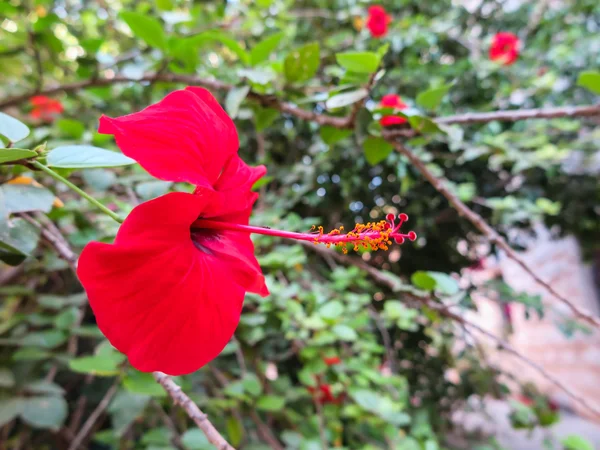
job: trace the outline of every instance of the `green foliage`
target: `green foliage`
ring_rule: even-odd
[[[495,32],[527,30],[535,10],[533,2],[512,6],[487,0],[473,13],[452,1],[381,1],[393,19],[387,36],[373,40],[362,24],[370,2],[261,0],[184,2],[178,0],[75,2],[0,2],[0,103],[42,90],[65,107],[52,118],[35,117],[28,99],[13,102],[0,113],[0,424],[8,448],[65,448],[114,384],[117,390],[79,448],[149,450],[179,448],[202,450],[214,448],[150,375],[133,370],[122,355],[105,341],[74,273],[39,233],[51,222],[77,254],[90,241],[112,242],[119,225],[36,168],[32,161],[44,162],[124,218],[136,204],[173,191],[190,191],[187,185],[156,180],[117,149],[113,137],[96,133],[101,113],[115,118],[144,108],[184,84],[167,81],[171,75],[198,85],[200,79],[229,85],[229,90],[212,90],[238,127],[241,157],[251,165],[266,164],[269,173],[252,187],[260,196],[251,220],[256,225],[302,232],[321,224],[326,230],[406,212],[420,239],[385,252],[360,251],[349,260],[376,269],[376,277],[332,253],[323,256],[311,247],[260,236],[253,241],[271,293],[267,299],[248,294],[235,338],[210,365],[176,380],[234,446],[245,449],[270,448],[264,429],[288,449],[353,448],[446,449],[457,430],[449,417],[471,397],[508,397],[498,373],[488,368],[454,325],[437,310],[423,306],[423,298],[458,311],[473,309],[472,287],[458,275],[479,258],[480,244],[474,230],[386,139],[379,119],[393,111],[378,106],[384,94],[399,94],[409,107],[393,114],[408,120],[394,129],[412,135],[403,141],[435,176],[447,178],[446,187],[517,246],[522,242],[512,236],[536,232],[532,224],[545,223],[558,235],[574,235],[589,258],[598,252],[598,118],[565,117],[549,120],[448,125],[434,119],[458,114],[597,103],[600,86],[597,31],[592,26],[597,0],[569,2],[546,9],[537,27],[529,33],[518,61],[510,67],[489,62],[487,44]],[[546,400],[537,398],[531,406],[511,403],[514,428],[548,427],[559,419]],[[482,287],[500,302],[524,304],[527,316],[548,317],[540,296],[515,291],[502,279]],[[354,127],[340,128],[295,116],[292,110],[300,107],[306,116],[327,114],[340,119],[356,112]],[[567,336],[591,332],[575,320],[560,317],[557,326]],[[593,447],[580,436],[563,439],[564,449],[585,450]],[[498,444],[463,435],[469,448],[498,449]],[[318,403],[322,385],[328,386],[335,401]],[[39,184],[8,184],[17,175],[33,179]],[[187,137],[173,138],[174,150]]]

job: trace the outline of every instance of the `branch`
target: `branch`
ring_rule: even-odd
[[[153,372],[154,379],[162,386],[172,399],[175,405],[179,405],[184,409],[187,414],[203,432],[209,441],[219,450],[235,450],[220,434],[208,419],[206,415],[200,409],[182,390],[169,376],[161,372]]]
[[[19,104],[36,95],[51,95],[61,92],[68,93],[91,87],[98,87],[122,83],[139,83],[143,82],[152,83],[163,82],[202,86],[210,89],[228,91],[234,88],[235,86],[216,80],[207,79],[192,75],[159,73],[146,74],[139,78],[134,78],[118,75],[111,77],[94,78],[76,82],[59,85],[35,92],[30,92],[12,97],[0,102],[0,109]],[[340,128],[348,128],[348,119],[344,117],[336,117],[317,113],[300,108],[290,103],[282,102],[272,95],[266,95],[250,92],[247,97],[259,102],[263,106],[273,108],[307,121],[315,122],[321,125],[328,125]]]
[[[577,117],[585,117],[600,116],[600,104],[594,105],[554,107],[544,108],[500,111],[496,111],[480,113],[469,113],[437,118],[432,120],[439,125],[464,124],[486,123],[494,121],[514,122],[522,120],[533,119],[548,119],[566,117],[570,118]],[[410,129],[396,129],[394,130],[385,131],[385,137],[389,139],[399,137],[411,137],[417,135],[417,131]]]
[[[69,446],[68,450],[74,450],[78,449],[83,441],[89,433],[98,419],[106,409],[119,388],[120,379],[118,376],[112,385],[105,394],[101,401],[90,415]]]
[[[507,256],[514,261],[528,274],[533,278],[533,280],[561,302],[566,305],[575,316],[600,329],[600,319],[589,312],[578,307],[564,296],[557,292],[553,287],[538,276],[528,265],[525,261],[507,242],[501,235],[495,230],[478,214],[472,210],[447,188],[447,180],[435,176],[420,159],[416,156],[402,144],[396,141],[392,140],[390,141],[397,151],[407,157],[412,164],[430,183],[437,191],[443,195],[454,208],[458,211],[459,215],[463,216],[468,220],[491,242],[495,244],[506,253]],[[384,137],[388,138],[387,133],[384,133]]]

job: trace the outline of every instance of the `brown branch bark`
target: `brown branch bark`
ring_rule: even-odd
[[[578,318],[585,321],[596,328],[600,328],[600,319],[589,312],[580,308],[554,289],[554,288],[533,271],[525,261],[507,242],[499,233],[495,230],[478,214],[471,209],[449,190],[447,186],[447,180],[435,176],[419,158],[402,144],[392,139],[390,141],[398,152],[407,157],[411,163],[429,182],[437,191],[445,197],[448,201],[459,213],[473,224],[488,240],[496,245],[505,252],[507,256],[514,261],[538,284],[567,307]],[[389,137],[386,132],[384,135],[387,139]]]
[[[209,441],[219,450],[235,450],[221,435],[208,419],[207,415],[201,411],[199,407],[195,404],[169,376],[161,372],[153,372],[154,379],[164,388],[175,404],[181,406],[187,414],[204,433]]]

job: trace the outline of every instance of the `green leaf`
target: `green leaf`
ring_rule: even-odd
[[[345,52],[336,54],[336,59],[339,65],[352,72],[363,73],[372,73],[376,71],[380,63],[380,57],[377,53],[369,52]]]
[[[0,164],[12,161],[16,161],[18,160],[32,158],[38,155],[36,152],[32,150],[16,148],[0,148]]]
[[[209,30],[187,38],[182,40],[177,50],[178,55],[193,52],[197,52],[199,47],[216,41],[220,43],[237,55],[240,60],[246,64],[250,63],[250,56],[246,50],[234,39],[228,35],[228,34],[218,30]]]
[[[253,47],[250,53],[250,63],[254,66],[268,59],[270,55],[279,45],[285,36],[285,32],[278,32],[262,40]]]
[[[77,321],[79,317],[80,313],[79,309],[75,307],[72,307],[62,312],[57,316],[55,317],[54,322],[54,326],[59,329],[64,330],[70,330]]]
[[[111,416],[111,420],[114,431],[120,437],[140,415],[141,416],[151,397],[146,395],[134,394],[123,390],[118,392],[115,396],[108,409]]]
[[[174,7],[174,3],[170,0],[156,0],[156,5],[159,10],[166,11],[171,11]]]
[[[90,374],[98,376],[110,376],[117,375],[120,371],[119,365],[125,360],[125,356],[119,353],[113,351],[112,353],[78,358],[69,361],[69,365],[70,369],[76,372]]]
[[[243,437],[244,429],[242,423],[235,418],[234,416],[230,416],[227,420],[226,424],[227,434],[229,437],[229,441],[233,447],[238,447]]]
[[[68,406],[66,402],[62,397],[54,396],[46,396],[44,397],[35,397],[24,400],[23,408],[20,415],[24,421],[35,428],[57,430],[61,427],[67,416],[68,412]]]
[[[321,317],[325,319],[332,320],[337,319],[341,317],[344,311],[344,307],[342,303],[338,301],[334,300],[335,301],[330,301],[320,308],[318,312]]]
[[[256,408],[261,410],[274,412],[279,411],[284,407],[285,403],[285,398],[280,396],[270,395],[266,395],[259,398],[256,404]]]
[[[27,346],[39,347],[47,349],[51,349],[63,344],[67,340],[67,336],[63,331],[50,329],[50,330],[36,332],[32,332],[24,336],[20,341],[20,345]]]
[[[35,249],[39,240],[40,230],[35,226],[20,218],[5,220],[0,215],[0,260],[10,265],[17,265],[24,261]],[[2,205],[0,203],[0,210]]]
[[[352,130],[343,129],[339,129],[335,127],[329,126],[324,126],[320,128],[320,135],[323,141],[328,145],[333,145],[338,142],[348,137],[352,134]]]
[[[577,81],[577,85],[583,87],[596,94],[600,94],[600,71],[585,71],[580,73]]]
[[[85,127],[82,122],[76,120],[70,119],[59,119],[56,123],[57,127],[62,133],[67,135],[75,139],[81,139],[85,131]]]
[[[194,428],[190,429],[183,434],[181,439],[186,449],[191,450],[213,450],[214,448],[210,443],[204,434],[200,429]]]
[[[307,44],[288,54],[284,61],[284,73],[287,81],[292,83],[297,82],[302,82],[311,79],[316,73],[320,64],[320,48],[317,42]]]
[[[436,279],[431,276],[428,272],[418,271],[411,276],[411,280],[412,284],[421,289],[428,291],[432,291],[436,286]]]
[[[263,176],[263,177],[256,181],[253,185],[251,189],[253,191],[258,191],[261,187],[266,185],[272,181],[274,177],[270,176]]]
[[[123,379],[123,386],[128,391],[135,394],[141,394],[156,397],[162,397],[166,396],[165,390],[159,385],[151,374],[133,370]]]
[[[63,388],[57,384],[49,381],[44,380],[40,380],[29,383],[24,386],[24,390],[30,393],[38,394],[63,395],[65,392]]]
[[[136,161],[120,153],[114,152],[91,146],[83,145],[68,146],[58,147],[49,152],[47,156],[47,162],[49,166],[64,168],[87,168],[112,167],[128,165],[137,163]]]
[[[18,120],[6,114],[0,112],[0,134],[13,143],[21,140],[28,136],[30,132],[28,127],[24,124]]]
[[[0,399],[0,427],[8,423],[13,420],[20,415],[24,407],[25,399],[19,398]]]
[[[126,22],[135,36],[140,38],[150,46],[163,50],[167,50],[167,42],[162,24],[155,18],[150,15],[129,11],[122,11],[119,15],[122,20]]]
[[[416,99],[416,103],[422,107],[428,109],[433,109],[437,108],[452,86],[452,84],[447,84],[442,86],[429,89],[425,91],[418,94]]]
[[[259,379],[255,374],[251,373],[247,373],[241,380],[244,390],[254,397],[258,396],[262,391],[262,386]]]
[[[353,104],[367,97],[368,95],[368,90],[364,88],[361,88],[354,91],[337,94],[331,97],[326,101],[326,105],[327,109],[334,109],[339,108]]]
[[[354,329],[350,326],[341,324],[337,324],[332,328],[332,332],[341,340],[346,341],[355,341],[358,337],[358,335]]]
[[[49,352],[36,347],[26,347],[16,351],[12,356],[13,361],[37,361],[47,359],[53,355]]]
[[[254,113],[255,117],[255,125],[258,132],[264,131],[267,128],[280,116],[280,112],[278,110],[270,108],[257,108]]]
[[[594,450],[594,445],[586,439],[580,436],[576,435],[570,435],[560,440],[565,450]]]
[[[232,119],[236,118],[238,114],[240,106],[246,97],[250,90],[250,86],[244,86],[231,89],[228,93],[225,100],[225,109]]]
[[[459,292],[459,287],[458,283],[454,278],[449,275],[445,273],[440,272],[428,271],[427,274],[435,280],[435,289],[447,295],[453,295]]]
[[[5,184],[0,187],[0,198],[4,197],[4,205],[5,209],[8,214],[35,211],[49,212],[52,208],[55,197],[53,193],[44,187],[24,184]]]
[[[375,165],[383,161],[391,154],[393,150],[393,146],[389,142],[382,138],[374,137],[369,137],[363,142],[363,146],[365,153],[365,158],[370,165]]]

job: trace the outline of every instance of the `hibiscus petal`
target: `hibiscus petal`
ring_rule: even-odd
[[[211,214],[204,217],[214,217],[221,216],[248,210],[254,203],[258,197],[257,193],[250,191],[255,182],[267,172],[265,166],[249,167],[237,154],[232,156],[225,166],[221,175],[214,185],[212,189],[218,192],[218,196],[213,197],[214,201],[210,209]],[[199,194],[207,187],[203,186],[196,187],[195,193]],[[248,219],[247,217],[244,222],[247,223]]]
[[[210,93],[201,87],[173,92],[157,103],[139,112],[117,118],[101,117],[99,132],[105,134],[114,134],[118,145],[124,154],[134,159],[152,175],[165,181],[188,182],[198,185],[212,185],[218,178],[225,164],[232,155],[236,153],[239,145],[238,136],[233,122]]]
[[[247,233],[220,242],[227,249],[220,249],[217,244],[208,246],[215,251],[201,251],[191,239],[190,224],[207,209],[211,199],[208,193],[202,196],[183,193],[171,193],[137,206],[126,219],[112,245],[92,242],[83,251],[79,262],[78,275],[86,290],[99,327],[113,345],[127,355],[132,365],[143,372],[160,371],[173,375],[179,375],[195,371],[216,357],[230,340],[239,322],[245,291],[250,287],[257,290],[264,286],[264,279],[254,258],[252,244]],[[235,259],[230,255],[237,254],[242,256]]]

